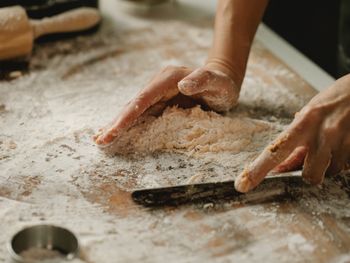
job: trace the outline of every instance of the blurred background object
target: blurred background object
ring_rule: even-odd
[[[97,8],[85,7],[75,8],[57,15],[40,19],[29,19],[24,8],[21,6],[11,6],[9,7],[0,8],[0,20],[3,21],[2,26],[0,29],[0,60],[4,60],[13,59],[30,55],[33,48],[34,40],[44,35],[48,35],[58,33],[78,32],[93,27],[100,22],[101,18]]]
[[[343,75],[350,72],[350,1],[348,0],[342,0],[341,2],[340,17],[339,30],[338,57],[338,69],[339,75]]]
[[[17,5],[21,6],[25,9],[27,14],[30,19],[40,19],[45,17],[49,17],[60,14],[67,11],[81,7],[88,7],[99,8],[99,0],[30,0],[32,1],[24,0],[0,0],[0,8],[5,7]],[[95,32],[98,28],[99,24],[95,26],[87,29],[74,32],[53,34],[45,36],[39,38],[39,42],[55,40],[63,38],[70,37],[82,34],[87,34]]]
[[[87,7],[98,12],[99,3],[98,0],[33,0],[29,1],[25,0],[2,0],[0,3],[0,10],[5,10],[10,7],[19,6],[23,7],[25,13],[29,20],[34,21],[38,21],[44,18],[51,18],[67,12],[81,8]],[[66,38],[84,34],[89,34],[95,32],[98,28],[100,24],[98,21],[91,26],[82,26],[76,30],[56,30],[46,33],[55,33],[53,34],[37,35],[38,39],[36,42],[44,42]],[[7,48],[10,48],[15,44],[20,46],[22,44],[13,37],[17,35],[17,39],[21,38],[18,34],[24,34],[25,30],[15,31],[18,25],[19,18],[9,18],[11,20],[4,23],[12,23],[13,26],[0,28],[1,35],[0,36],[0,41],[2,37],[2,40],[0,45],[3,50],[7,44]],[[9,72],[21,70],[27,70],[29,63],[28,57],[23,56],[18,59],[12,59],[12,55],[8,57],[12,60],[5,60],[0,62],[0,78],[6,78]],[[31,50],[31,45],[26,44],[27,48],[26,52],[17,52],[23,54],[28,53],[27,50]],[[10,35],[8,30],[13,31]],[[46,19],[47,23],[50,20]],[[0,59],[1,61],[1,53],[0,55]]]
[[[263,18],[263,22],[279,35],[285,39],[296,48],[331,75],[337,78],[349,72],[349,53],[350,46],[349,42],[350,34],[350,0],[328,0],[324,1],[312,0],[306,1],[298,0],[290,1],[270,0],[268,7]],[[170,5],[169,8],[174,8],[181,9],[178,7],[189,3],[187,2],[168,0],[118,0],[118,1],[138,4],[143,5],[151,5],[168,2],[174,2],[178,4]],[[162,12],[154,15],[158,18],[168,15]],[[192,16],[196,16],[201,10],[196,11],[194,8]],[[134,10],[133,14],[140,16],[140,12]],[[182,19],[179,15],[178,19]]]
[[[3,7],[16,5],[20,5],[26,9],[27,14],[29,18],[36,19],[55,15],[75,8],[82,7],[93,7],[98,8],[98,0],[30,0],[32,1],[24,0],[0,0],[0,7]]]
[[[350,28],[350,0],[334,0],[320,1],[316,0],[302,1],[303,0],[287,1],[271,0],[265,14],[263,20],[268,26],[330,74],[336,78],[349,72]]]

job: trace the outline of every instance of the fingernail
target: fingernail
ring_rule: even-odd
[[[187,79],[188,80],[184,79],[186,80],[181,80],[178,84],[178,88],[183,92],[191,92],[189,91],[197,86],[197,82],[193,80]],[[187,95],[186,93],[185,95]]]
[[[95,139],[95,143],[99,145],[102,144],[103,141],[99,138],[99,137]]]
[[[105,135],[99,134],[96,139],[95,142],[95,143],[99,145],[103,145],[106,144],[106,139],[107,139]]]
[[[100,144],[101,142],[101,137],[103,133],[102,129],[99,129],[97,133],[94,135],[92,137],[95,142],[95,143]]]
[[[245,170],[236,178],[235,183],[235,189],[240,192],[245,193],[251,190],[252,188],[252,183],[250,179],[249,178],[249,174],[248,170]]]

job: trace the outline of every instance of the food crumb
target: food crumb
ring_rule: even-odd
[[[274,143],[268,147],[269,151],[272,153],[274,153],[279,150],[279,149],[289,138],[289,134],[286,134],[286,135],[279,139]]]

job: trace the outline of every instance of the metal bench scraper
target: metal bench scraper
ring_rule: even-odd
[[[213,202],[223,200],[234,200],[238,201],[243,199],[246,200],[256,200],[263,197],[264,199],[275,196],[289,194],[296,191],[305,184],[302,179],[301,175],[301,171],[296,171],[287,173],[269,176],[254,190],[246,194],[241,193],[235,190],[233,180],[222,182],[207,183],[191,184],[157,188],[136,190],[132,193],[132,197],[135,202],[144,206],[150,207],[169,206],[175,206],[188,203],[202,203]]]

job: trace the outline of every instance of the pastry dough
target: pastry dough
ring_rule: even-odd
[[[198,106],[190,109],[184,109],[176,107],[168,107],[160,117],[148,116],[123,134],[107,149],[111,152],[124,153],[149,153],[159,151],[168,151],[185,153],[190,154],[199,154],[209,152],[229,152],[236,153],[247,150],[247,147],[254,142],[254,136],[264,131],[268,131],[273,127],[269,123],[262,121],[255,120],[245,117],[226,117],[211,111],[204,111]]]

